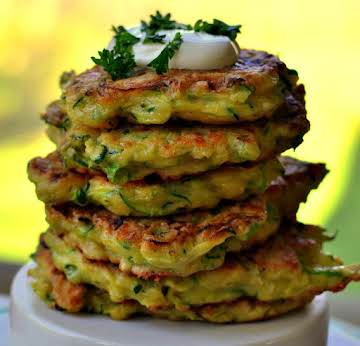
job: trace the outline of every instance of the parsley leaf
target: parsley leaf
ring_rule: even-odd
[[[180,32],[177,32],[173,40],[169,42],[161,52],[158,57],[157,57],[147,65],[154,68],[158,74],[162,74],[168,71],[169,67],[169,62],[179,48],[183,41]]]
[[[142,31],[149,35],[154,35],[157,31],[162,30],[185,29],[191,29],[191,26],[189,25],[184,24],[176,22],[176,21],[171,19],[171,14],[169,13],[165,14],[167,15],[162,15],[159,11],[156,11],[155,15],[151,15],[150,17],[150,21],[148,23],[144,21],[141,21],[141,31]]]
[[[165,39],[166,35],[153,34],[155,35],[146,35],[143,41],[144,44],[155,43],[164,43],[164,37]]]
[[[236,38],[237,34],[241,32],[240,31],[241,25],[234,25],[232,26],[225,23],[217,19],[213,19],[213,23],[211,23],[201,20],[199,20],[195,23],[194,27],[194,31],[197,32],[205,32],[214,35],[220,35],[229,37],[233,42]]]
[[[113,31],[115,32],[114,41],[115,39],[115,44],[112,50],[104,49],[98,52],[100,58],[91,57],[94,63],[103,67],[111,76],[113,80],[130,77],[133,73],[134,69],[136,65],[134,55],[131,47],[141,39],[136,37],[131,34],[122,26],[117,27],[113,27]]]
[[[115,34],[114,38],[116,43],[121,43],[121,45],[126,46],[131,46],[131,47],[135,44],[140,41],[140,39],[128,32],[123,26],[119,26],[117,27],[113,26],[112,29],[113,30]]]

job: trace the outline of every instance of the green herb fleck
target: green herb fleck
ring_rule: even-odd
[[[89,184],[87,184],[87,185],[81,188],[76,190],[74,194],[73,199],[75,202],[81,206],[83,206],[87,204],[87,192],[89,188]]]
[[[173,202],[168,202],[164,203],[161,207],[163,209],[165,209],[171,206],[172,204],[173,206]]]
[[[80,236],[84,237],[87,236],[88,233],[93,229],[94,229],[95,226],[91,223],[92,224],[86,224],[83,226],[79,228],[79,232]]]
[[[169,62],[171,59],[175,54],[180,47],[183,41],[180,33],[178,32],[177,32],[173,40],[169,42],[161,52],[158,57],[157,57],[147,65],[154,68],[158,74],[162,74],[168,71],[169,67]]]
[[[119,194],[121,198],[125,204],[130,210],[134,210],[135,212],[147,214],[144,211],[138,208],[129,200],[127,196],[126,196],[120,191],[119,190]],[[151,216],[150,214],[149,216]]]
[[[125,243],[122,243],[122,247],[126,250],[130,250],[131,248],[131,246],[127,243],[123,242]]]
[[[90,219],[86,217],[80,216],[78,219],[80,223],[79,228],[79,234],[83,237],[87,235],[95,226]]]
[[[136,285],[133,289],[134,293],[137,294],[143,289],[141,288],[143,288],[141,284]]]
[[[72,160],[78,164],[79,165],[83,167],[88,167],[88,164],[83,158],[80,154],[76,153],[72,156]],[[66,163],[66,160],[65,161]]]
[[[74,276],[77,270],[77,267],[74,265],[68,264],[64,266],[64,272],[67,278],[70,279]]]
[[[227,111],[237,120],[239,120],[239,116],[238,115],[233,108],[229,107],[227,107]]]
[[[102,162],[104,159],[106,155],[108,150],[106,146],[102,145],[101,144],[101,148],[100,151],[96,157],[94,159],[94,163],[98,164]]]
[[[56,301],[55,300],[52,295],[51,293],[47,293],[45,297],[45,300],[47,304],[52,304]]]
[[[214,259],[218,259],[222,256],[218,255],[212,254],[209,253],[205,255],[205,258],[210,260]]]
[[[145,110],[145,111],[150,113],[154,111],[155,110],[155,106],[147,105],[143,103],[141,104],[141,108]]]
[[[154,229],[153,234],[159,237],[163,237],[167,234],[168,230],[169,229],[159,227],[159,228]]]
[[[212,35],[217,35],[226,36],[230,38],[233,42],[236,39],[237,35],[240,31],[241,25],[229,25],[217,19],[213,19],[213,23],[210,23],[202,20],[198,20],[195,24],[194,27],[194,31],[197,32],[205,32]]]
[[[103,167],[104,170],[106,174],[111,182],[114,182],[117,174],[121,169],[117,164],[110,164],[109,166]]]
[[[186,201],[190,204],[191,204],[191,200],[185,196],[181,194],[175,192],[171,192],[173,193],[169,193],[173,196],[177,198],[178,198],[182,199]]]
[[[194,275],[190,276],[190,277],[192,281],[193,285],[198,285],[199,283],[199,278],[195,275]]]
[[[70,119],[66,117],[63,121],[58,124],[58,126],[59,128],[64,130],[67,131],[70,127],[71,123]]]
[[[239,295],[240,296],[249,296],[249,293],[245,290],[241,288],[237,287],[234,287],[230,288],[230,290],[231,292]]]
[[[80,97],[75,101],[75,102],[72,107],[73,109],[77,107],[84,101],[85,97],[84,95]]]

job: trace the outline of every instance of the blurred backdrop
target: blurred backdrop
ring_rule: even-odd
[[[310,133],[305,136],[305,142],[292,154],[302,159],[326,162],[331,172],[319,189],[311,194],[307,204],[302,206],[299,215],[301,221],[325,225],[331,231],[339,231],[336,241],[327,247],[349,262],[360,262],[360,109],[359,67],[360,55],[360,0],[262,0],[258,1],[230,0],[215,1],[205,0],[127,0],[22,0],[1,0],[0,21],[0,241],[0,260],[15,261],[25,261],[35,247],[39,233],[46,228],[42,204],[36,200],[33,186],[26,178],[26,164],[31,157],[48,153],[53,147],[44,135],[44,126],[38,117],[48,103],[59,96],[58,77],[62,71],[74,69],[78,72],[93,65],[89,57],[107,45],[111,35],[110,29],[112,24],[129,26],[136,25],[140,19],[146,18],[157,9],[172,13],[179,21],[192,23],[199,18],[210,20],[215,17],[232,24],[243,24],[242,33],[238,37],[239,46],[267,50],[280,56],[290,67],[298,70],[301,80],[306,85],[308,114],[312,125]]]

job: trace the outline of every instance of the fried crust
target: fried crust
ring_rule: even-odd
[[[229,302],[242,298],[255,298],[263,302],[272,302],[284,299],[303,300],[311,299],[316,295],[326,291],[336,292],[344,289],[350,281],[360,281],[360,265],[343,266],[340,260],[332,256],[324,254],[321,250],[323,242],[329,239],[322,228],[313,226],[298,224],[293,225],[285,223],[279,233],[267,241],[264,245],[250,249],[246,252],[233,254],[228,256],[223,266],[214,270],[200,272],[184,278],[176,277],[169,277],[158,281],[150,280],[142,280],[122,272],[108,262],[100,262],[87,259],[78,249],[68,246],[61,237],[50,231],[46,232],[43,236],[43,240],[51,252],[55,266],[61,271],[66,271],[70,265],[73,269],[65,275],[72,283],[93,285],[100,289],[108,292],[112,301],[119,302],[126,300],[135,300],[149,309],[161,309],[174,307],[179,311],[193,306]]]
[[[275,56],[263,51],[241,49],[238,61],[234,66],[225,68],[218,70],[189,70],[171,69],[165,74],[158,74],[149,69],[139,71],[139,74],[134,77],[127,78],[114,81],[106,80],[107,85],[102,84],[99,90],[99,81],[105,77],[108,77],[107,72],[100,67],[96,66],[90,70],[85,72],[74,79],[68,87],[78,90],[87,85],[95,86],[95,89],[100,97],[109,97],[108,93],[124,91],[136,89],[160,89],[163,87],[171,86],[175,92],[187,90],[196,83],[200,81],[206,81],[211,85],[211,89],[220,92],[231,87],[235,84],[246,81],[249,85],[253,85],[258,89],[264,88],[264,84],[260,83],[261,79],[264,75],[280,75],[287,78],[288,71],[285,64]]]
[[[237,63],[231,67],[213,71],[171,70],[167,74],[159,75],[148,69],[142,69],[133,77],[112,81],[107,72],[98,66],[72,77],[63,90],[63,108],[73,122],[93,127],[104,128],[114,127],[114,118],[119,117],[127,118],[130,122],[148,124],[163,124],[173,117],[215,124],[234,123],[246,120],[253,120],[263,117],[271,117],[276,110],[283,104],[285,96],[294,90],[298,78],[296,73],[292,70],[288,70],[283,62],[276,57],[266,52],[242,49]]]
[[[264,192],[273,179],[282,174],[281,164],[275,159],[261,162],[257,165],[222,167],[197,176],[191,176],[178,180],[166,182],[131,181],[125,184],[114,184],[101,175],[93,175],[89,172],[83,174],[66,169],[60,155],[56,151],[45,158],[35,158],[29,162],[28,169],[29,179],[35,183],[38,198],[44,202],[55,205],[73,201],[81,206],[90,203],[101,206],[118,215],[155,216],[163,216],[200,208],[207,209],[215,207],[222,200],[242,200],[251,195]]]
[[[195,126],[189,127],[182,124],[157,126],[127,126],[109,131],[101,131],[82,126],[68,126],[68,118],[63,114],[56,103],[49,106],[47,112],[43,117],[49,125],[48,134],[51,140],[56,144],[68,167],[80,169],[88,168],[105,173],[111,182],[124,183],[130,180],[141,179],[150,174],[158,174],[163,180],[177,179],[184,175],[197,174],[227,164],[233,164],[268,159],[290,148],[295,148],[300,144],[305,133],[309,130],[310,126],[306,116],[302,91],[298,90],[298,99],[291,96],[286,98],[286,102],[279,113],[286,114],[286,119],[279,115],[276,120],[268,121],[259,121],[241,126]]]
[[[51,228],[60,233],[70,233],[67,240],[86,253],[87,257],[97,260],[109,261],[119,265],[121,270],[130,272],[144,279],[157,278],[176,274],[184,277],[197,271],[214,269],[222,264],[226,252],[234,248],[238,251],[265,240],[276,231],[283,216],[293,220],[300,203],[305,201],[310,190],[317,187],[327,172],[323,164],[313,164],[302,162],[289,158],[282,158],[285,169],[284,177],[275,180],[265,194],[240,203],[227,205],[213,212],[197,212],[187,215],[162,218],[143,219],[117,216],[105,210],[93,208],[82,208],[69,205],[56,206],[46,206],[47,220]],[[232,241],[226,248],[220,245]],[[211,250],[213,254],[204,258]]]
[[[111,300],[107,292],[99,290],[90,285],[76,285],[87,293],[81,296],[81,304],[71,300],[71,305],[64,305],[63,302],[68,300],[68,292],[57,288],[58,281],[51,280],[49,273],[54,272],[60,273],[53,264],[49,250],[41,249],[37,256],[37,267],[29,272],[33,279],[33,286],[41,286],[41,281],[47,281],[49,285],[42,286],[42,290],[35,292],[52,308],[59,308],[71,313],[79,311],[79,306],[81,306],[81,311],[100,314],[107,315],[116,320],[122,320],[141,315],[146,315],[173,320],[202,320],[215,323],[246,322],[270,319],[306,305],[312,298],[302,299],[284,300],[268,303],[249,298],[243,298],[230,302],[211,304],[184,309],[180,311],[174,308],[160,309],[147,309],[134,300],[126,300],[120,303],[116,303]],[[59,295],[54,295],[54,301],[50,302],[43,297],[51,296],[53,291],[58,291]],[[68,285],[74,285],[62,274],[61,274]]]
[[[36,253],[36,261],[38,265],[37,271],[30,270],[29,274],[34,276],[38,280],[45,278],[48,282],[50,284],[45,286],[49,288],[45,295],[44,292],[39,292],[46,301],[53,307],[55,307],[55,303],[60,308],[70,312],[78,312],[84,308],[85,303],[84,299],[85,297],[86,289],[84,285],[71,283],[66,277],[63,272],[59,271],[54,265],[52,259],[50,250],[43,249]],[[34,285],[35,292],[38,286]]]

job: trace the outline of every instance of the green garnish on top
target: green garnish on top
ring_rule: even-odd
[[[217,35],[226,36],[230,38],[233,42],[236,39],[237,35],[240,31],[241,25],[229,25],[217,19],[213,19],[213,23],[209,23],[205,21],[201,20],[199,20],[195,23],[194,27],[194,31],[197,32],[205,32],[212,35]]]
[[[146,35],[146,36],[143,41],[144,44],[159,43],[164,43],[164,38],[165,40],[166,35],[152,34],[154,35]]]
[[[150,20],[149,22],[141,21],[141,31],[146,33],[146,36],[150,36],[156,34],[158,31],[163,30],[170,30],[179,29],[190,30],[192,29],[191,25],[189,25],[177,22],[175,20],[171,19],[171,14],[169,13],[165,14],[167,15],[162,15],[159,11],[156,11],[155,15],[150,15]]]
[[[127,31],[123,26],[119,26],[117,27],[113,26],[112,29],[115,33],[114,39],[115,37],[115,43],[117,43],[128,46],[132,46],[131,47],[136,43],[140,41],[140,39],[136,37]]]
[[[169,42],[161,52],[160,55],[149,63],[148,66],[153,67],[158,74],[162,74],[168,71],[169,67],[169,63],[170,59],[174,56],[176,52],[180,47],[181,43],[183,42],[182,40],[181,33],[177,32],[173,40]]]
[[[163,15],[158,11],[153,15],[150,15],[150,21],[141,21],[141,31],[145,33],[145,37],[142,43],[146,44],[161,43],[165,43],[166,35],[157,33],[163,30],[193,30],[196,32],[205,32],[212,35],[217,35],[226,36],[234,41],[240,31],[241,25],[229,25],[217,19],[213,19],[213,24],[199,19],[194,26],[187,24],[180,23],[172,19],[170,13]],[[132,47],[141,40],[129,32],[122,26],[112,28],[115,33],[114,39],[115,43],[111,50],[105,49],[98,52],[100,58],[91,57],[94,63],[103,67],[111,76],[113,80],[131,77],[134,73],[136,65]],[[183,41],[180,32],[177,32],[173,40],[168,43],[157,57],[147,65],[153,68],[158,74],[162,74],[168,71],[169,67],[169,62],[181,45]]]
[[[91,57],[94,63],[103,67],[111,76],[113,80],[129,77],[133,75],[134,69],[136,66],[134,55],[132,49],[133,45],[139,41],[140,39],[131,34],[122,26],[113,27],[113,31],[115,32],[114,41],[115,39],[113,50],[104,49],[98,52],[100,58]]]

